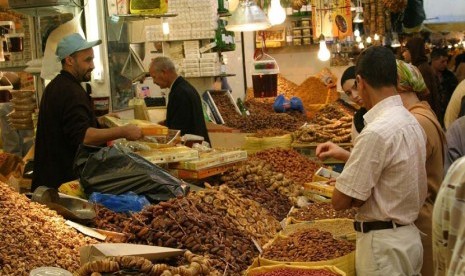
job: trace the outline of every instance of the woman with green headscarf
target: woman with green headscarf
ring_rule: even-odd
[[[416,118],[425,132],[426,136],[426,166],[428,190],[428,196],[416,222],[415,223],[420,230],[428,236],[422,238],[424,250],[422,275],[434,275],[433,265],[432,242],[432,215],[433,205],[438,191],[443,179],[444,154],[445,136],[437,118],[427,101],[420,101],[418,96],[428,91],[420,71],[415,66],[397,59],[398,85],[398,92],[402,100],[404,105]]]

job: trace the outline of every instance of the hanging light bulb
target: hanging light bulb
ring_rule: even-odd
[[[353,20],[353,23],[363,23],[364,21],[363,14],[362,16],[363,8],[361,2],[361,0],[358,0],[358,5],[355,10],[356,11],[356,15]]]
[[[361,42],[362,40],[360,36],[357,36],[355,40],[356,40],[357,43]]]
[[[379,41],[380,39],[379,35],[376,33],[375,32],[374,39],[375,41]]]
[[[357,12],[356,15],[353,20],[353,23],[363,23],[364,21],[364,20],[363,16],[361,12]]]
[[[273,25],[277,25],[283,23],[286,17],[286,13],[283,7],[281,6],[280,1],[281,0],[272,0],[268,14],[268,18],[272,26]]]
[[[447,47],[448,47],[449,50],[450,48],[451,50],[452,46],[450,43]]]
[[[319,49],[317,57],[318,55],[319,60],[324,61],[325,61],[329,60],[330,56],[330,52],[327,47],[325,39],[323,34],[321,34],[319,38]]]
[[[162,27],[163,35],[169,35],[170,32],[169,23],[166,19],[167,18],[163,18],[162,21]]]
[[[365,47],[363,43],[364,42],[360,42],[358,45],[359,50],[360,49],[364,49]]]
[[[372,42],[372,39],[369,35],[366,39],[366,43],[369,44],[373,43]]]
[[[360,35],[360,32],[358,28],[356,28],[354,32],[354,36],[357,37],[361,36]]]

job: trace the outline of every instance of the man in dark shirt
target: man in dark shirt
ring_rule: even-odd
[[[205,141],[210,142],[203,113],[202,104],[200,96],[194,87],[182,77],[177,75],[173,62],[168,57],[157,57],[151,62],[149,71],[150,75],[153,79],[153,82],[161,88],[170,88],[170,94],[169,92],[166,120],[166,126],[171,129],[175,129],[180,130],[182,135],[187,134],[194,134],[203,137]]]
[[[91,107],[90,99],[80,83],[90,81],[91,73],[94,68],[92,47],[100,44],[102,40],[87,42],[79,34],[75,33],[63,38],[58,44],[56,53],[62,64],[62,70],[59,75],[48,84],[41,99],[37,129],[35,148],[34,167],[34,174],[32,186],[32,190],[42,185],[54,188],[58,188],[63,183],[76,179],[73,170],[74,157],[80,144],[95,145],[102,145],[108,141],[120,138],[125,138],[129,140],[135,140],[142,137],[142,132],[140,128],[133,125],[104,129],[99,129],[100,124]]]
[[[449,59],[447,51],[444,49],[434,49],[431,54],[431,67],[432,67],[436,77],[438,85],[439,99],[439,114],[436,114],[441,125],[444,126],[444,115],[448,104],[454,91],[458,84],[458,81],[454,73],[447,69],[448,59]]]

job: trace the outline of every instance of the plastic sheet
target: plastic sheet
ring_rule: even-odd
[[[152,163],[140,156],[131,152],[125,152],[116,146],[103,148],[91,146],[81,145],[75,159],[74,169],[79,178],[86,194],[90,194],[96,192],[119,195],[129,192],[133,192],[138,195],[144,195],[151,202],[158,202],[168,200],[173,197],[184,196],[187,192],[182,181],[169,174],[167,171]]]

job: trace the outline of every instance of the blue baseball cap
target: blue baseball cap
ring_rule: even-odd
[[[102,43],[102,41],[100,40],[93,41],[89,42],[84,39],[81,35],[77,33],[72,34],[65,37],[58,43],[56,51],[56,55],[57,55],[60,61],[67,57],[68,56],[78,51],[79,51],[91,48],[98,45]]]

